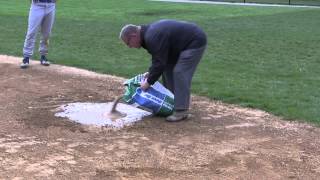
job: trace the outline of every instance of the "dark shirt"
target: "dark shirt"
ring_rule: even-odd
[[[206,38],[206,34],[196,25],[192,23],[182,21],[168,20],[162,20],[154,22],[148,25],[142,25],[141,29],[142,47],[147,50],[152,57],[152,63],[149,69],[148,83],[153,84],[157,81],[164,71],[167,65],[173,66],[177,63],[180,53],[185,50],[190,49],[196,49],[206,45],[207,41]]]

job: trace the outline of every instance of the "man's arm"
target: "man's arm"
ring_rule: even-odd
[[[149,68],[149,75],[147,79],[147,82],[152,85],[153,84],[159,79],[163,72],[165,68],[167,63],[167,54],[169,53],[161,51],[163,52],[161,54],[159,53],[152,56],[152,63],[150,67]]]
[[[159,53],[152,56],[152,63],[147,74],[146,73],[145,78],[141,85],[142,90],[146,90],[158,80],[164,71],[165,68],[167,64],[168,59],[167,61],[168,54],[167,52],[168,50],[165,51],[160,51],[163,53]]]
[[[169,40],[167,35],[165,32],[159,33],[159,32],[154,35],[153,35],[152,39],[148,41],[149,52],[152,56],[152,62],[149,68],[149,74],[147,80],[147,82],[151,85],[153,84],[159,79],[163,72],[166,66],[168,61],[169,45]]]

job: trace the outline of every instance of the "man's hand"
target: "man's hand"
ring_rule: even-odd
[[[144,92],[145,91],[150,87],[150,85],[147,81],[147,77],[141,84],[141,88]]]
[[[144,75],[144,79],[147,79],[149,76],[149,72],[146,72],[142,75]]]

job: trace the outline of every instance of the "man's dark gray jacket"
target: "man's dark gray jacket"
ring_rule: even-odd
[[[180,53],[188,49],[196,49],[205,46],[207,42],[206,38],[206,34],[196,25],[192,23],[182,21],[168,20],[161,20],[150,24],[141,26],[141,33],[142,47],[147,50],[152,57],[152,63],[149,69],[148,83],[153,85],[155,81],[157,81],[164,71],[167,66],[173,66],[177,63]]]

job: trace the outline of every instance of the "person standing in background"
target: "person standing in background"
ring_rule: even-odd
[[[33,54],[36,38],[40,26],[41,36],[39,48],[39,52],[41,56],[40,60],[40,64],[49,67],[50,63],[47,58],[49,41],[49,37],[54,23],[55,15],[56,4],[56,0],[31,0],[31,5],[29,13],[28,28],[24,43],[23,52],[23,57],[22,64],[19,66],[24,69],[29,67],[29,59]]]

